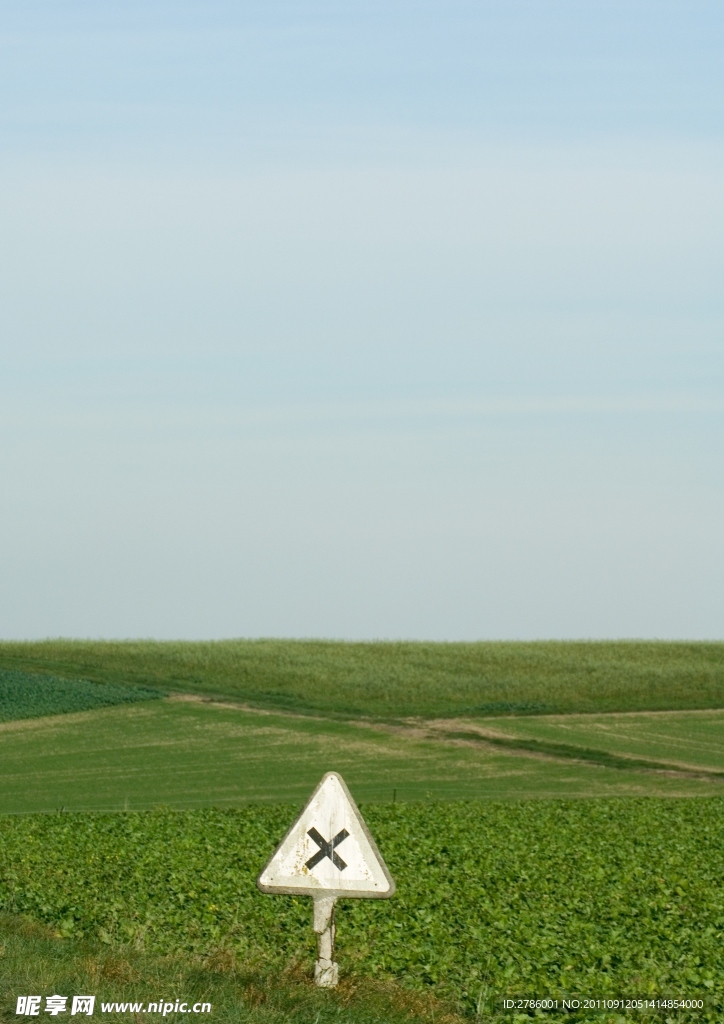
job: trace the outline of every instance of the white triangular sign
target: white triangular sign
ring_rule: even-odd
[[[326,896],[385,898],[394,895],[395,884],[344,781],[337,773],[327,773],[316,788],[302,812],[260,874],[256,882],[262,892]]]

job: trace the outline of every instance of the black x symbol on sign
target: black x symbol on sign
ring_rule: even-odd
[[[319,847],[320,849],[308,859],[305,866],[310,869],[320,863],[325,857],[329,857],[337,868],[341,871],[345,869],[347,865],[335,851],[335,847],[342,843],[349,835],[347,830],[343,829],[329,842],[324,839],[314,826],[307,833]]]

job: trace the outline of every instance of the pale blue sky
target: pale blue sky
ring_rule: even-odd
[[[0,23],[0,636],[286,636],[459,638],[656,636],[721,638],[724,633],[724,299],[724,9],[716,2],[266,3],[27,0],[4,3]]]

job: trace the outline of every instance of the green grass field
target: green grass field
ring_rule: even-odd
[[[706,1012],[670,1014],[667,1021],[724,1020],[723,814],[724,808],[724,644],[337,644],[316,642],[240,641],[212,644],[51,642],[0,645],[0,873],[0,1019],[15,1020],[13,998],[27,991],[96,991],[100,999],[131,1002],[172,983],[178,996],[204,993],[215,1005],[213,1020],[249,1024],[391,1024],[480,1020],[520,1024],[497,1008],[493,997],[568,993],[702,995]],[[253,876],[322,774],[334,768],[344,776],[367,816],[399,885],[390,903],[352,901],[341,910],[338,936],[344,983],[336,993],[318,992],[309,982],[313,946],[308,901],[260,896]],[[573,1022],[663,1021],[662,1016],[581,1013],[564,1018]]]
[[[0,644],[0,668],[38,672],[111,683],[149,685],[176,691],[233,697],[260,706],[341,716],[389,718],[475,714],[619,711],[724,707],[724,643],[604,642],[576,643],[339,643],[316,641],[245,640],[199,643],[60,641]]]
[[[544,757],[479,744],[425,737],[416,730],[394,730],[301,716],[253,712],[206,703],[166,700],[0,725],[0,813],[76,810],[142,809],[162,805],[177,808],[238,805],[250,801],[303,801],[325,771],[339,770],[362,801],[480,799],[625,795],[706,795],[724,790],[724,784],[693,777],[579,763],[573,759]]]

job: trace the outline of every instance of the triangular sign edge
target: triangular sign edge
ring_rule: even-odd
[[[330,771],[324,775],[306,802],[302,810],[287,831],[259,873],[256,883],[259,890],[264,893],[273,894],[305,895],[321,898],[337,893],[340,898],[389,898],[396,893],[396,885],[360,811],[342,776],[338,772]],[[378,891],[336,890],[321,888],[317,890],[299,886],[270,886],[262,882],[263,877],[298,825],[329,777],[334,777],[341,787],[350,808],[388,884],[388,889],[383,892]]]

